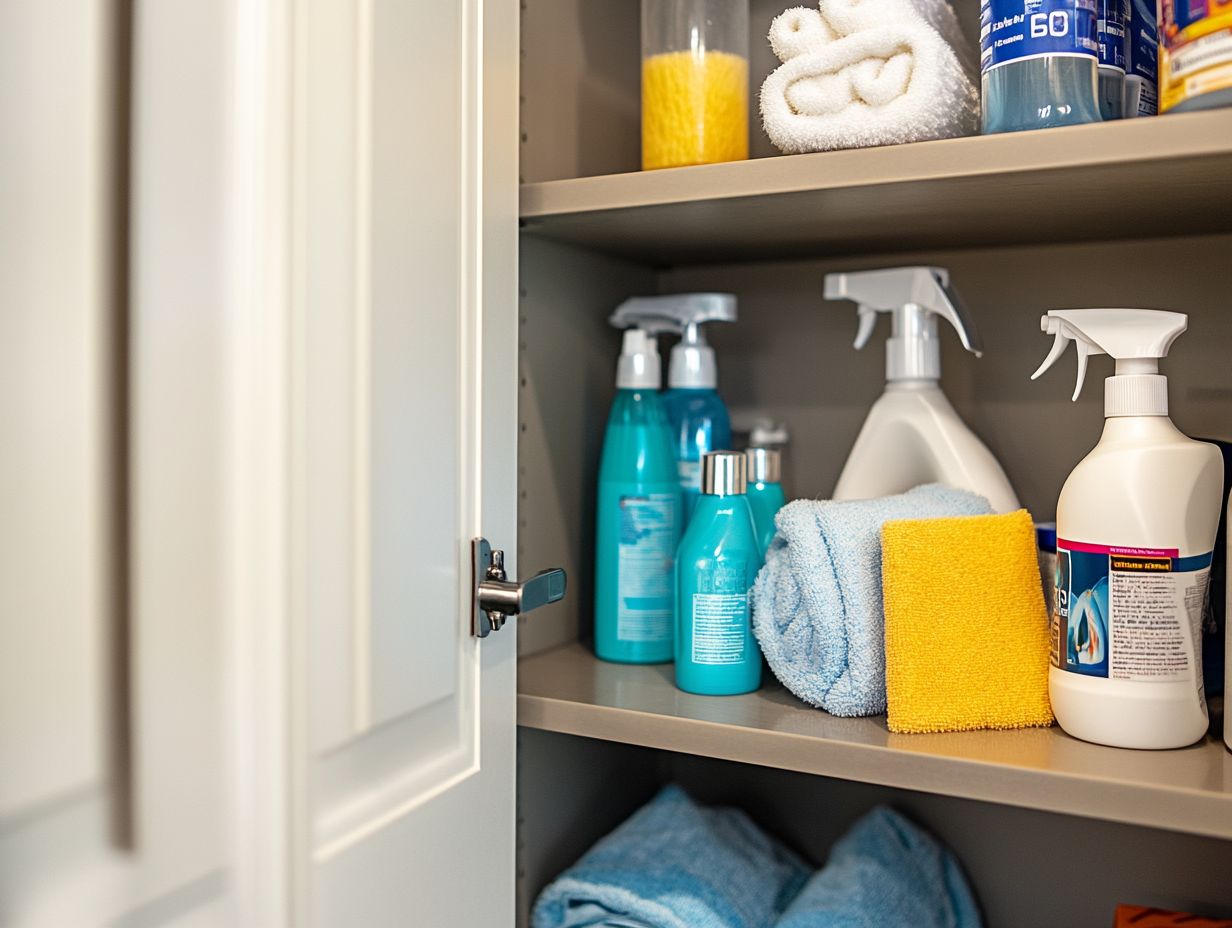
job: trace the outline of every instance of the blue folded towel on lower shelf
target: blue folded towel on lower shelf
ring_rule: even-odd
[[[803,863],[736,809],[699,807],[681,788],[670,785],[613,832],[599,841],[577,863],[541,892],[531,918],[535,928],[769,928],[802,886],[808,874]]]
[[[887,807],[877,807],[866,815],[834,846],[825,867],[810,879],[775,928],[888,928],[894,926],[917,928],[981,928],[981,917],[975,900],[956,859],[930,836]]]
[[[785,505],[776,516],[777,533],[756,582],[753,598],[753,626],[760,647],[776,677],[796,696],[837,716],[851,717],[881,714],[886,708],[884,633],[881,564],[881,528],[886,521],[990,514],[988,500],[971,492],[929,484],[895,496],[869,500],[833,501],[798,500]]]

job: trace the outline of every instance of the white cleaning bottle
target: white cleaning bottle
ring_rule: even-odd
[[[977,331],[958,296],[949,286],[947,270],[936,267],[904,267],[879,270],[825,275],[825,299],[850,299],[858,304],[859,328],[853,347],[861,349],[872,335],[878,311],[892,313],[892,332],[886,346],[887,388],[871,409],[840,476],[834,492],[834,499],[865,499],[900,493],[924,483],[940,483],[984,495],[997,513],[1018,510],[1017,497],[997,459],[960,418],[939,386],[940,358],[937,317],[947,320],[956,330],[964,347],[979,357],[982,351]]]
[[[1062,488],[1057,508],[1057,599],[1054,611],[1050,695],[1055,716],[1064,731],[1084,740],[1120,747],[1158,749],[1183,747],[1203,737],[1209,724],[1203,693],[1200,629],[1222,499],[1222,458],[1216,446],[1183,435],[1168,417],[1167,378],[1158,373],[1158,361],[1188,326],[1185,314],[1137,309],[1053,310],[1042,318],[1042,330],[1056,337],[1051,351],[1032,379],[1051,367],[1072,340],[1078,352],[1077,398],[1082,387],[1089,355],[1108,354],[1116,360],[1115,375],[1105,379],[1105,426],[1098,444],[1073,470]]]

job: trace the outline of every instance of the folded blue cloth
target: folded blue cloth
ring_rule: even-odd
[[[955,858],[933,838],[887,807],[877,807],[859,820],[833,848],[826,866],[811,878],[774,928],[935,928],[981,928],[979,908]]]
[[[698,807],[680,787],[669,786],[614,831],[598,842],[573,866],[542,891],[532,913],[532,928],[593,928],[769,928],[799,890],[809,873],[801,861],[735,809]]]
[[[990,514],[988,500],[971,492],[929,484],[895,496],[869,500],[833,501],[797,500],[786,505],[775,516],[777,533],[755,585],[753,599],[753,627],[762,651],[776,677],[796,696],[837,716],[851,717],[881,714],[886,707],[883,605],[881,567],[881,527],[886,521]]]

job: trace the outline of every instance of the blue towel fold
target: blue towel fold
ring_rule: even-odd
[[[698,807],[681,788],[670,785],[613,832],[598,842],[573,866],[542,891],[532,914],[532,928],[575,928],[605,926],[632,928],[769,928],[807,878],[807,869],[792,853],[765,834],[742,813],[733,809]]]
[[[837,716],[851,717],[881,714],[886,708],[883,606],[881,568],[881,526],[890,520],[990,514],[988,500],[971,492],[931,484],[894,496],[870,500],[834,501],[797,500],[784,506],[775,517],[777,533],[754,588],[753,625],[757,640],[774,674],[796,696]]]
[[[887,807],[877,807],[862,818],[833,848],[826,866],[810,879],[774,928],[927,928],[981,928],[981,917],[976,902],[955,858],[931,837]]]

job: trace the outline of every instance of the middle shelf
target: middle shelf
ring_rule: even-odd
[[[1232,839],[1232,755],[1214,738],[1182,750],[1154,752],[1110,748],[1078,741],[1056,728],[898,736],[888,731],[883,717],[842,719],[805,705],[773,681],[754,694],[709,698],[681,692],[672,683],[672,665],[636,666],[604,663],[581,644],[569,644],[519,660],[518,724],[526,727],[844,779]]]
[[[655,265],[899,251],[921,248],[962,247],[1185,235],[1232,231],[1232,109],[1099,124],[611,175],[554,180],[522,185],[520,215],[526,232]]]

